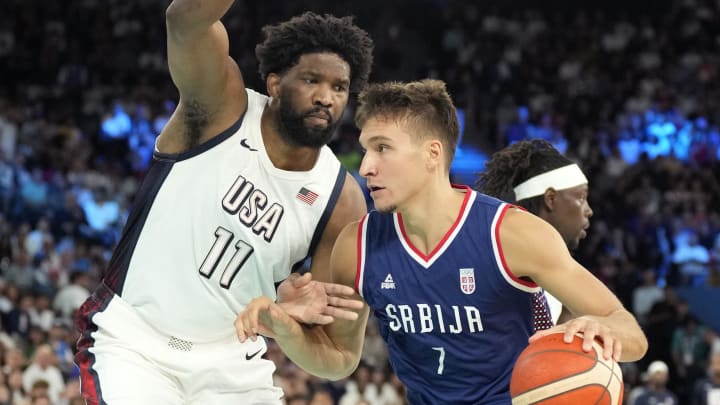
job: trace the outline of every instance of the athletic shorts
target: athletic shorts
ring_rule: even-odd
[[[81,335],[75,360],[80,369],[81,389],[88,405],[130,405],[153,404],[181,405],[198,404],[282,404],[282,389],[273,385],[274,363],[262,358],[267,347],[263,338],[241,344],[235,334],[219,341],[197,343],[162,334],[140,318],[130,305],[103,284],[79,309],[77,325]]]

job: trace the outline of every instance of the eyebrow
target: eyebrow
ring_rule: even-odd
[[[326,78],[329,76],[328,75],[315,67],[308,67],[304,69],[303,69],[298,72],[299,75],[310,75],[316,77]],[[344,83],[350,83],[350,79],[345,77],[341,77],[343,78],[338,78],[335,80]]]
[[[365,143],[366,144],[367,144],[385,141],[389,141],[393,140],[389,137],[384,135],[374,135],[367,139]]]

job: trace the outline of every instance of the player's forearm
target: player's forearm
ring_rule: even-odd
[[[632,314],[623,308],[605,317],[596,317],[601,323],[609,327],[613,332],[617,339],[621,342],[622,346],[621,362],[627,362],[636,361],[642,358],[646,353],[648,346],[647,338]]]
[[[363,329],[360,333],[342,338],[334,338],[329,337],[326,329],[320,326],[307,327],[303,325],[301,333],[285,337],[279,337],[275,340],[289,359],[309,373],[325,379],[337,380],[347,377],[356,369],[359,362],[363,339],[365,320],[359,320],[355,322],[363,322]]]
[[[176,33],[191,34],[195,31],[204,31],[223,16],[227,11],[235,0],[173,0],[166,10],[166,21],[171,32]]]

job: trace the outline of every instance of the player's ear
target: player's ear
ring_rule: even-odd
[[[433,139],[426,142],[427,163],[429,168],[435,167],[443,164],[443,160],[444,156],[443,147],[442,143],[438,139]]]
[[[545,208],[548,212],[552,212],[555,209],[557,200],[557,191],[553,188],[549,188],[545,191],[544,196],[544,204]]]
[[[279,97],[281,77],[280,75],[273,73],[268,73],[266,80],[267,94],[274,99],[276,99]]]

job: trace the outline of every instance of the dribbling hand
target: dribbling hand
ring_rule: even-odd
[[[301,275],[294,273],[281,283],[277,290],[278,296],[277,304],[291,317],[300,323],[325,325],[331,323],[336,319],[354,320],[358,318],[357,311],[363,308],[363,303],[356,299],[350,299],[355,293],[353,288],[338,284],[314,281],[310,272]]]
[[[611,358],[616,361],[619,361],[622,353],[622,344],[615,336],[610,328],[590,316],[582,316],[551,328],[539,331],[530,337],[529,342],[532,342],[540,338],[549,334],[563,332],[564,336],[563,340],[567,343],[572,342],[574,335],[581,334],[583,338],[583,351],[588,352],[592,351],[592,344],[593,340],[599,341],[603,347],[603,356],[607,361]]]

